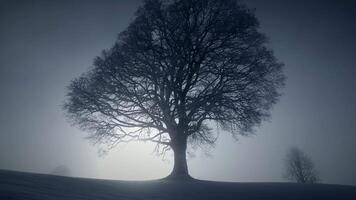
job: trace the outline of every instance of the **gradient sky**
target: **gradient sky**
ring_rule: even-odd
[[[93,60],[103,49],[111,47],[118,33],[126,28],[133,18],[135,10],[142,2],[138,0],[57,1],[19,0],[0,0],[0,168],[43,173],[50,173],[56,166],[63,165],[68,167],[74,176],[124,180],[160,178],[169,174],[173,161],[170,153],[164,158],[156,156],[151,143],[136,143],[120,145],[105,155],[100,154],[99,147],[91,144],[85,139],[86,133],[70,126],[61,109],[66,93],[66,87],[71,80],[87,70]],[[222,132],[215,148],[205,151],[196,151],[195,155],[189,156],[188,163],[191,175],[197,178],[224,181],[283,181],[283,160],[287,150],[292,146],[299,147],[313,159],[324,183],[350,184],[356,185],[356,81],[356,3],[352,0],[329,1],[321,0],[244,0],[252,8],[256,8],[256,15],[261,23],[261,31],[269,36],[270,44],[279,60],[285,63],[285,72],[288,78],[280,100],[273,109],[271,119],[256,129],[256,135],[249,137],[242,137],[236,142],[227,133]]]

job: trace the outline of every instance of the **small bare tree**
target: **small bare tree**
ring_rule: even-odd
[[[292,147],[287,154],[285,162],[286,168],[286,170],[284,176],[286,179],[300,183],[315,183],[319,181],[318,173],[315,169],[314,164],[310,157],[303,152],[299,149],[295,147]]]

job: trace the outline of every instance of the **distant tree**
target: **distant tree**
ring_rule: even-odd
[[[210,121],[216,123],[236,136],[250,134],[253,127],[269,116],[269,110],[279,97],[279,89],[283,86],[284,78],[282,71],[282,64],[277,61],[270,49],[266,47],[267,38],[258,31],[259,24],[252,11],[234,0],[146,0],[136,13],[136,17],[124,32],[120,33],[116,42],[111,49],[103,51],[102,55],[96,58],[90,71],[72,81],[69,87],[68,99],[63,107],[73,122],[91,133],[90,138],[113,146],[120,142],[139,141],[154,141],[160,149],[172,149],[174,153],[174,166],[170,177],[189,177],[186,156],[187,143],[202,144],[213,144],[216,140],[216,136],[208,125]]]
[[[286,179],[300,183],[315,183],[319,181],[319,178],[313,162],[306,154],[299,149],[295,147],[292,147],[287,154],[285,162],[286,170],[284,176]]]
[[[71,174],[71,173],[68,167],[64,165],[60,165],[53,169],[52,173],[51,171],[51,174],[61,176],[70,176]]]

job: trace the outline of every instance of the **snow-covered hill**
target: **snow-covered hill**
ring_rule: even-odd
[[[332,185],[321,184],[309,185],[286,183],[238,183],[218,182],[194,180],[190,181],[159,180],[147,181],[118,181],[64,177],[58,176],[27,173],[0,170],[0,200],[11,200],[95,200],[176,200],[180,199],[185,200],[196,199],[211,200],[209,199],[220,200],[230,199],[243,200],[300,200],[304,199],[323,200],[327,200],[356,199],[356,187],[352,186]]]

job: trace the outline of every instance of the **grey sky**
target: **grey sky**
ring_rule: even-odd
[[[128,25],[141,1],[137,0],[57,1],[20,1],[0,0],[0,168],[38,172],[49,172],[59,165],[66,165],[77,176],[117,179],[145,179],[162,177],[168,174],[173,163],[169,153],[164,160],[154,155],[152,145],[148,143],[120,145],[105,156],[98,157],[98,147],[90,144],[83,138],[87,135],[67,122],[61,109],[61,105],[65,98],[66,88],[71,79],[86,71],[100,51],[111,46],[114,42],[117,34]],[[356,184],[356,92],[356,81],[353,77],[356,73],[356,22],[356,5],[353,0],[330,1],[315,0],[309,1],[275,0],[245,0],[249,6],[256,9],[256,14],[261,23],[261,30],[269,36],[277,58],[285,64],[285,72],[288,77],[284,94],[273,110],[270,122],[266,122],[256,129],[256,135],[235,142],[227,133],[223,133],[215,148],[210,150],[210,156],[206,156],[204,152],[198,151],[188,161],[190,172],[196,178],[226,181],[282,181],[283,157],[290,146],[298,146],[313,158],[324,183]]]

